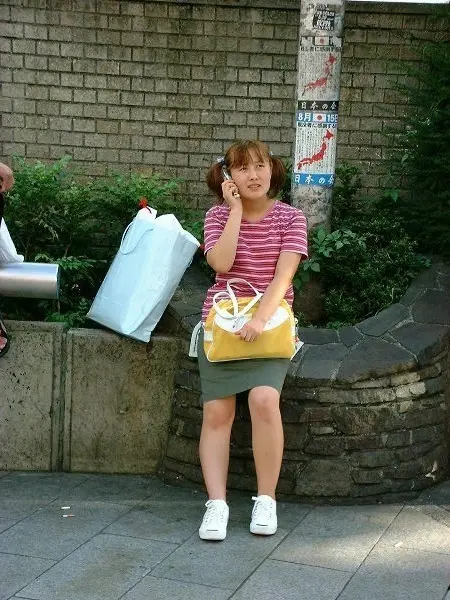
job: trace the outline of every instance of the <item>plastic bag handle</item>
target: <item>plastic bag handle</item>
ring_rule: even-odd
[[[123,250],[123,246],[126,235],[128,232],[129,228],[133,225],[134,221],[132,221],[126,228],[122,236],[121,242],[119,248],[119,252],[124,255],[126,255],[134,251],[136,247],[139,243],[144,235],[153,229],[153,226],[146,230],[142,232],[140,236],[136,241],[133,247],[126,250]]]

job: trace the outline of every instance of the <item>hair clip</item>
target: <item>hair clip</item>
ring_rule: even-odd
[[[225,163],[225,157],[223,156],[216,158],[216,162],[220,164],[220,165],[224,165]]]

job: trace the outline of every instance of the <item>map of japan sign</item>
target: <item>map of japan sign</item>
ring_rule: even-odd
[[[303,37],[299,48],[298,99],[315,99],[319,97],[323,100],[337,100],[339,93],[339,80],[341,57],[341,39],[333,36]]]
[[[300,39],[298,63],[296,129],[293,172],[295,184],[325,187],[332,187],[334,180],[339,100],[339,82],[341,63],[342,30],[344,9],[342,3],[331,2],[327,3],[312,0],[308,3],[302,3],[300,30]]]
[[[334,172],[338,115],[339,80],[341,51],[341,42],[340,38],[330,36],[302,37],[299,53],[298,102],[296,117],[296,137],[294,175],[294,183],[304,185],[332,186],[334,182]]]
[[[334,182],[334,171],[336,147],[337,122],[338,116],[337,111],[326,111],[320,110],[297,110],[297,128],[294,171],[294,182],[303,185],[316,185],[326,187],[332,186]],[[307,103],[319,106],[328,103],[318,102]],[[337,102],[331,103],[337,106]]]
[[[296,115],[296,137],[294,173],[294,183],[304,185],[316,185],[329,188],[334,182],[334,170],[336,150],[336,142],[339,102],[335,101],[313,100],[299,100]]]

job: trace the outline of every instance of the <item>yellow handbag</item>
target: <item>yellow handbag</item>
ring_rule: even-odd
[[[296,321],[288,303],[283,299],[278,308],[266,324],[262,333],[254,342],[245,342],[236,334],[253,316],[263,295],[245,280],[234,278],[227,281],[227,291],[218,292],[213,299],[213,305],[207,317],[204,329],[204,349],[206,357],[210,362],[220,362],[237,360],[275,358],[291,359],[296,353],[302,344],[297,338],[296,329]],[[255,296],[237,298],[232,290],[231,283],[244,283],[253,289]]]

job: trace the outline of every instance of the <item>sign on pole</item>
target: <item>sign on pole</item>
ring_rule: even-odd
[[[300,37],[298,59],[296,122],[296,133],[293,154],[293,168],[292,191],[293,203],[304,210],[310,226],[328,222],[331,210],[331,191],[334,181],[338,119],[343,21],[344,17],[344,0],[336,0],[328,2],[318,0],[302,1],[300,15]]]

